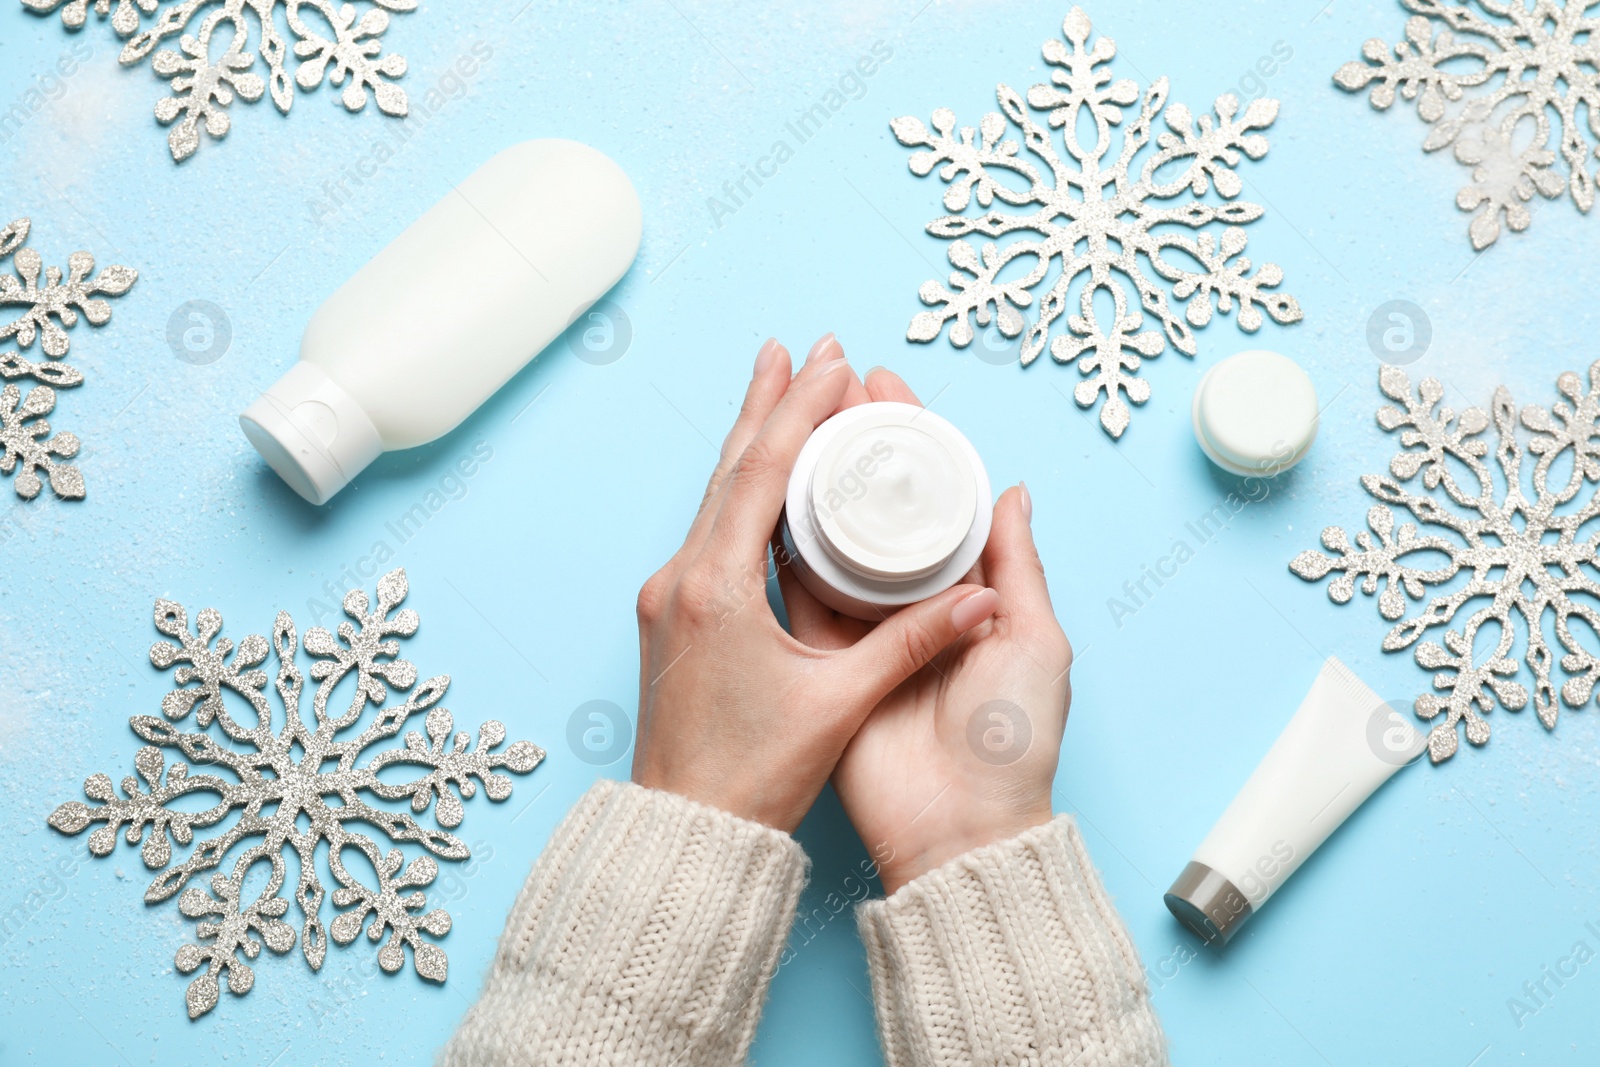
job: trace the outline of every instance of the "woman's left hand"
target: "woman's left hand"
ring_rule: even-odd
[[[993,590],[965,584],[899,612],[872,631],[817,648],[781,628],[767,603],[768,545],[780,518],[792,467],[811,432],[863,387],[845,363],[840,345],[830,334],[815,345],[805,366],[791,380],[789,354],[774,340],[762,347],[743,406],[683,547],[643,587],[638,600],[641,653],[639,724],[632,779],[786,831],[797,828],[862,721],[881,700],[958,637],[990,616],[1000,601]]]

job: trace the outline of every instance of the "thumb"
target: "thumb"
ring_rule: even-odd
[[[996,589],[963,584],[922,602],[901,609],[878,625],[843,655],[853,691],[862,696],[870,709],[965,633],[993,615],[1002,602]]]

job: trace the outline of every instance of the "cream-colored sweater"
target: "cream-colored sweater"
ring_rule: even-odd
[[[793,918],[808,865],[800,846],[788,835],[670,794],[602,779],[578,801],[538,859],[508,918],[485,988],[442,1055],[443,1067],[726,1067],[743,1063]],[[1154,1067],[1168,1062],[1139,959],[1069,817],[1062,817],[1018,837],[970,852],[900,888],[891,898],[860,905],[859,924],[872,973],[879,1033],[888,1067],[1034,1067]]]

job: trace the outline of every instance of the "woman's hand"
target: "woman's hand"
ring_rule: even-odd
[[[684,545],[643,587],[638,602],[641,650],[641,693],[633,781],[648,787],[669,791],[789,832],[798,826],[862,721],[881,700],[958,637],[987,618],[1000,603],[995,591],[964,584],[898,613],[869,632],[829,634],[827,647],[815,647],[783,631],[767,603],[768,545],[779,520],[792,467],[809,434],[844,403],[865,399],[865,390],[845,363],[840,345],[830,334],[815,345],[806,364],[791,382],[789,353],[774,340],[763,345],[741,410]]]
[[[1070,697],[1071,648],[1054,615],[1030,527],[1032,501],[1020,484],[999,497],[987,548],[962,588],[991,586],[999,593],[999,610],[959,638],[921,670],[887,694],[861,725],[834,770],[833,781],[847,813],[877,864],[886,893],[969,850],[1011,837],[1052,819],[1051,793]],[[810,648],[846,648],[871,639],[898,621],[904,611],[876,626],[840,615],[817,602],[785,566],[779,575],[793,634]],[[902,380],[885,370],[869,373],[861,400],[919,402]]]

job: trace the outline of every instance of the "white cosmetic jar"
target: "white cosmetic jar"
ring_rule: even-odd
[[[1318,434],[1319,404],[1309,374],[1291,359],[1269,350],[1252,350],[1233,355],[1209,369],[1194,392],[1191,410],[1194,433],[1202,450],[1219,468],[1240,476],[1271,476],[1295,466],[1306,454]]]
[[[989,478],[975,447],[947,420],[914,404],[875,402],[848,408],[820,425],[802,448],[789,481],[781,534],[788,561],[806,589],[834,611],[875,622],[903,606],[923,600],[956,585],[978,560],[990,534],[993,508]]]

